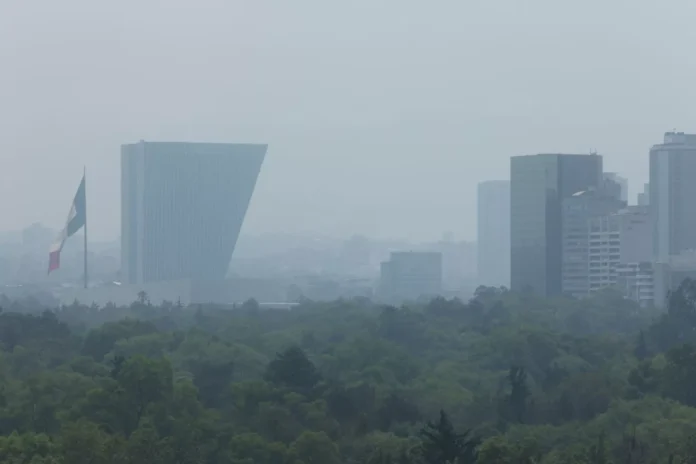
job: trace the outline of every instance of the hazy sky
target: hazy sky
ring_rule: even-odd
[[[280,231],[346,235],[356,233],[417,239],[439,238],[446,230],[461,238],[475,238],[476,183],[481,180],[509,177],[509,156],[543,151],[584,153],[593,148],[605,155],[605,168],[629,176],[632,199],[647,178],[649,145],[660,142],[665,130],[696,131],[696,63],[694,57],[696,4],[692,1],[548,0],[356,0],[346,1],[308,0],[123,0],[106,3],[92,0],[0,0],[0,229],[14,229],[35,221],[61,228],[85,164],[88,171],[88,201],[91,238],[117,238],[120,225],[119,145],[141,139],[231,142],[268,142],[270,147],[244,227],[246,233]]]

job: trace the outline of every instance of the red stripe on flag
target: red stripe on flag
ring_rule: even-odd
[[[60,268],[60,250],[56,250],[58,251],[54,251],[50,252],[49,257],[49,266],[48,273]]]

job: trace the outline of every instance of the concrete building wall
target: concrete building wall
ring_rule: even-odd
[[[591,263],[591,245],[595,239],[592,235],[592,224],[594,219],[614,213],[625,207],[625,202],[620,199],[621,193],[619,189],[612,189],[613,185],[608,185],[607,188],[592,189],[579,192],[563,200],[563,264],[562,268],[563,284],[563,293],[579,298],[588,296],[590,292],[591,268],[596,263]]]
[[[652,229],[648,210],[644,207],[632,206],[615,213],[597,217],[591,220],[590,235],[590,291],[594,292],[606,287],[618,285],[618,269],[622,264],[647,262],[651,260]]]
[[[652,226],[649,208],[645,206],[631,206],[619,212],[616,219],[619,223],[620,235],[620,251],[622,263],[631,263],[650,262],[652,258]]]
[[[634,262],[630,263],[621,263],[617,268],[618,281],[617,286],[624,296],[629,299],[635,301],[643,307],[651,307],[654,303],[654,283],[653,266],[651,262]]]

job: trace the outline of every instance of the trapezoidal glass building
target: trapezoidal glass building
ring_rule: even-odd
[[[224,279],[267,149],[267,145],[255,144],[192,143],[180,142],[141,142],[123,145],[121,149],[121,270],[123,282],[133,284],[185,279],[208,281]]]

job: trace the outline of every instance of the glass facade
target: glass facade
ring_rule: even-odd
[[[516,290],[530,290],[543,295],[559,295],[562,290],[562,268],[563,258],[562,235],[562,208],[563,200],[580,191],[598,187],[602,179],[602,156],[595,155],[539,154],[541,155],[517,156],[511,157],[511,289]]]
[[[655,145],[650,152],[650,188],[649,193],[653,227],[653,249],[655,261],[667,262],[672,255],[676,255],[684,251],[696,249],[696,236],[693,232],[696,228],[696,183],[693,179],[696,175],[696,135],[679,133],[666,133],[663,145]]]
[[[158,142],[141,142],[122,146],[122,264],[123,280],[129,283],[141,283],[180,279],[211,280],[224,279],[266,151],[267,145]]]

